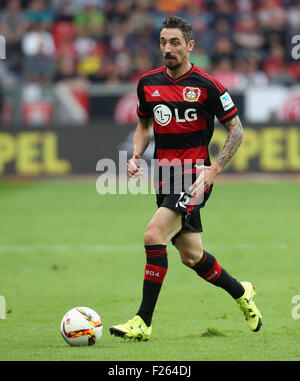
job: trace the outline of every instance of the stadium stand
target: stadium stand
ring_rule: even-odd
[[[4,88],[25,80],[38,83],[49,83],[71,78],[83,78],[94,83],[109,83],[113,84],[135,82],[141,73],[161,65],[161,59],[158,43],[159,28],[163,19],[170,14],[176,14],[193,23],[196,48],[192,56],[192,62],[218,77],[224,85],[231,89],[243,89],[250,83],[275,84],[292,85],[300,81],[300,64],[291,58],[290,47],[291,35],[300,34],[300,0],[238,0],[234,1],[222,0],[191,0],[187,2],[180,0],[173,1],[155,0],[11,0],[0,2],[0,34],[6,37],[8,59],[1,62],[0,77]]]

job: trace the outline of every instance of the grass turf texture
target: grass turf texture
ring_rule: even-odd
[[[221,289],[208,284],[180,262],[179,256],[172,245],[168,245],[169,270],[162,289],[153,321],[153,333],[150,341],[145,343],[126,342],[109,334],[109,326],[124,322],[135,314],[140,303],[145,259],[143,244],[144,229],[155,210],[155,195],[109,195],[101,196],[96,193],[95,182],[48,180],[32,182],[1,181],[0,186],[1,239],[0,244],[0,294],[6,297],[7,310],[6,319],[0,321],[0,360],[26,361],[31,360],[113,360],[167,360],[252,360],[261,361],[300,360],[299,328],[300,320],[292,319],[292,296],[300,294],[299,277],[300,260],[299,249],[299,183],[279,182],[270,184],[252,183],[217,183],[210,199],[202,212],[204,248],[215,256],[225,269],[240,280],[251,280],[257,287],[256,303],[263,314],[263,327],[259,333],[252,333],[232,298]],[[70,348],[62,338],[59,329],[61,319],[66,312],[76,306],[87,306],[96,310],[102,316],[104,327],[103,336],[94,347]]]

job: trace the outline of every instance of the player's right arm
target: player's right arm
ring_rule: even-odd
[[[132,158],[128,161],[127,166],[127,171],[129,176],[131,177],[135,175],[139,175],[142,174],[142,170],[139,165],[143,154],[148,146],[152,136],[153,127],[152,118],[139,118],[138,124],[134,135],[133,144],[133,154]]]
[[[150,109],[146,100],[144,89],[145,83],[145,78],[142,77],[138,82],[137,91],[138,102],[137,106],[138,124],[134,135],[133,144],[133,154],[132,158],[128,161],[127,166],[127,172],[130,177],[142,174],[142,170],[139,165],[143,154],[145,151],[151,139],[152,135],[153,128],[152,115],[152,110]]]

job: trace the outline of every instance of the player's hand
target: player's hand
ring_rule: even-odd
[[[203,166],[195,165],[195,167],[199,173],[197,178],[195,182],[193,183],[189,189],[191,192],[191,196],[194,197],[198,197],[202,195],[204,191],[205,193],[214,182],[216,176],[219,172],[219,169],[212,165],[213,166]]]
[[[135,177],[143,175],[143,170],[140,166],[142,158],[141,155],[137,154],[134,154],[132,158],[128,161],[127,166],[127,172],[129,177]]]

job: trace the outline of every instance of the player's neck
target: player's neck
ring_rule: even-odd
[[[188,72],[192,67],[192,65],[188,60],[186,64],[179,67],[178,69],[172,70],[167,67],[166,68],[166,72],[171,78],[175,80],[176,79],[182,76]]]

